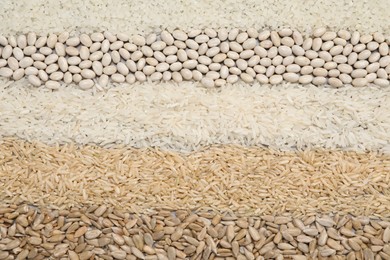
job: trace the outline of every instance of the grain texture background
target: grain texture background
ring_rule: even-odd
[[[289,27],[309,32],[315,27],[328,26],[332,29],[343,29],[358,30],[364,33],[379,31],[388,34],[390,30],[390,23],[387,12],[387,1],[377,0],[367,1],[363,0],[353,1],[323,0],[298,0],[294,1],[252,0],[238,2],[234,0],[218,0],[214,1],[200,0],[181,1],[177,0],[159,1],[154,2],[139,0],[132,1],[124,0],[113,1],[107,0],[92,1],[58,0],[37,0],[33,1],[25,0],[20,1],[4,0],[0,12],[0,17],[2,21],[0,25],[0,33],[5,34],[34,31],[38,33],[60,32],[66,30],[88,32],[96,30],[100,31],[105,29],[133,34],[143,32],[152,32],[162,27],[172,30],[178,27],[184,29],[197,29],[207,27],[217,28],[222,27],[230,28],[235,27],[243,28],[248,27],[254,27],[258,29],[266,27],[274,28],[283,27]]]

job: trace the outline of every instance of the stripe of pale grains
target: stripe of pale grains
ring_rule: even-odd
[[[33,31],[45,33],[66,30],[78,30],[81,24],[83,31],[93,31],[105,29],[134,33],[146,31],[150,32],[162,27],[188,29],[208,27],[234,27],[243,28],[252,26],[261,28],[266,27],[274,28],[291,27],[305,30],[309,28],[327,26],[331,28],[357,30],[368,32],[378,31],[389,32],[387,8],[387,1],[379,0],[356,0],[352,2],[333,0],[320,1],[316,0],[282,1],[267,0],[263,1],[244,1],[238,2],[234,0],[199,1],[162,1],[155,5],[147,1],[136,1],[118,0],[114,2],[104,0],[68,1],[59,4],[57,0],[39,0],[33,1],[21,0],[19,1],[1,1],[6,2],[0,9],[0,31],[5,34],[11,34],[15,32],[26,32]],[[18,16],[22,19],[14,19]]]
[[[152,149],[135,149],[127,148],[108,149],[92,146],[77,147],[71,144],[53,147],[38,143],[31,143],[15,139],[6,139],[0,146],[0,200],[4,202],[17,203],[24,201],[61,208],[67,208],[79,204],[104,204],[122,208],[135,212],[142,212],[148,208],[189,209],[197,208],[223,210],[229,209],[243,215],[280,214],[287,211],[296,216],[309,215],[318,212],[328,213],[337,212],[359,215],[390,217],[390,155],[383,155],[376,153],[362,153],[329,151],[282,152],[252,147],[216,146],[188,154],[183,154]]]

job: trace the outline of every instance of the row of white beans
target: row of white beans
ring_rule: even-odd
[[[115,83],[154,81],[199,81],[205,87],[221,86],[227,83],[234,83],[240,80],[250,84],[256,80],[262,84],[278,84],[284,81],[295,83],[321,85],[328,84],[334,87],[340,87],[347,83],[359,87],[372,83],[382,87],[389,86],[390,62],[389,46],[390,40],[380,33],[362,35],[358,32],[351,32],[344,30],[336,32],[321,28],[315,29],[311,35],[305,36],[299,32],[287,28],[276,31],[264,30],[260,32],[252,28],[245,30],[234,29],[230,30],[222,29],[208,29],[185,32],[180,30],[164,31],[146,36],[136,35],[130,36],[121,33],[115,34],[109,32],[75,35],[71,36],[69,32],[39,36],[34,33],[8,37],[0,36],[0,76],[17,80],[26,76],[32,85],[38,87],[43,85],[51,89],[58,89],[61,81],[67,84],[74,82],[82,89],[89,89],[95,86],[101,89],[107,86],[110,80]]]

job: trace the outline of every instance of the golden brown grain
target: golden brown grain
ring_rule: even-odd
[[[333,151],[282,152],[258,148],[248,148],[233,146],[216,146],[189,154],[183,154],[152,149],[106,149],[93,146],[76,147],[72,144],[52,147],[39,143],[33,143],[7,138],[0,146],[0,200],[9,203],[27,202],[59,209],[68,209],[77,204],[104,205],[93,209],[97,215],[103,214],[107,205],[137,213],[153,208],[180,209],[193,209],[197,208],[223,210],[230,209],[243,216],[270,215],[288,212],[295,216],[309,216],[319,212],[327,213],[336,212],[358,215],[390,217],[390,156],[373,153],[360,153]],[[280,215],[276,221],[281,224],[290,220]],[[326,221],[318,220],[326,226]]]

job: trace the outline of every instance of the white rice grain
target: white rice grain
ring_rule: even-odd
[[[390,88],[367,87],[361,88],[345,87],[338,89],[323,87],[304,87],[292,84],[286,84],[270,87],[255,83],[252,87],[240,83],[210,90],[196,87],[196,83],[183,82],[179,85],[170,83],[121,84],[104,92],[83,91],[73,87],[62,87],[57,91],[30,87],[22,80],[0,89],[0,138],[13,136],[28,140],[37,140],[47,144],[74,142],[81,144],[91,143],[106,147],[122,144],[134,147],[147,147],[152,146],[175,151],[192,151],[204,146],[215,144],[228,144],[268,146],[276,149],[289,150],[309,148],[338,149],[360,151],[372,150],[389,151],[390,143]]]
[[[8,0],[2,0],[0,11],[0,33],[8,35],[33,31],[42,34],[67,30],[81,30],[81,33],[86,32],[100,31],[103,29],[130,34],[141,32],[149,33],[164,27],[171,31],[177,28],[186,30],[209,27],[244,28],[252,27],[258,29],[267,28],[290,27],[303,31],[310,32],[313,28],[327,26],[331,29],[342,29],[357,30],[363,33],[381,32],[386,34],[390,33],[390,21],[388,17],[388,1],[378,0],[361,0],[349,1],[327,0],[298,0],[294,1],[274,0],[259,1],[255,0],[239,1],[232,0],[198,1],[168,0],[164,1],[124,0],[111,1],[107,0],[87,0],[83,1],[67,0],[22,0],[18,1]]]

